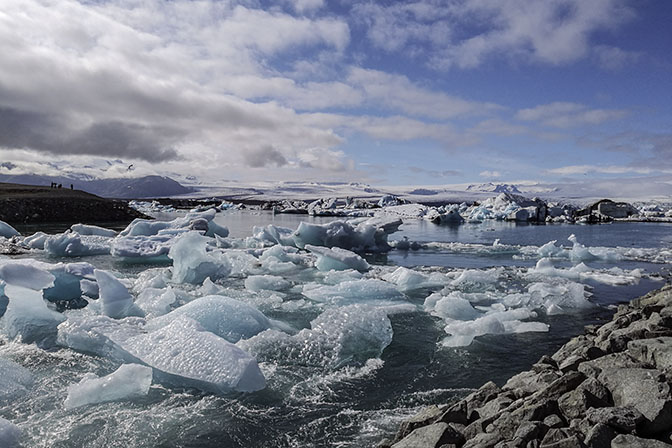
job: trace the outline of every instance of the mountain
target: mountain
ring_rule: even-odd
[[[510,184],[502,184],[485,183],[481,184],[475,184],[469,185],[466,189],[466,191],[482,192],[501,193],[521,194],[521,192],[516,185]]]
[[[136,178],[117,178],[101,179],[81,177],[59,176],[49,176],[29,174],[19,175],[12,175],[0,174],[0,182],[16,183],[20,184],[48,186],[53,182],[62,184],[63,188],[68,188],[72,185],[74,189],[85,191],[102,197],[126,199],[163,197],[191,193],[195,189],[183,185],[168,177],[152,175]]]

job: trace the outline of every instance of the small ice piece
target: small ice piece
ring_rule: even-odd
[[[231,270],[228,260],[224,258],[217,259],[212,255],[207,252],[208,238],[203,236],[196,232],[190,232],[180,237],[178,240],[171,248],[168,255],[173,261],[173,273],[172,280],[177,283],[185,283],[200,284],[208,277],[214,280],[228,276]]]
[[[193,387],[215,393],[228,393],[232,391],[251,392],[266,388],[265,379],[259,368],[256,359],[237,346],[214,334],[204,330],[192,319],[180,316],[161,328],[146,334],[141,334],[130,338],[120,344],[123,349],[143,363],[153,367],[156,380],[169,383],[179,387]]]
[[[354,269],[360,271],[367,271],[370,267],[368,262],[354,252],[337,247],[331,248],[315,246],[308,244],[304,248],[319,257],[315,264],[316,268],[321,271]]]
[[[15,229],[4,221],[0,221],[0,237],[10,238],[14,236],[20,235],[20,233]]]
[[[542,332],[548,331],[549,325],[539,322],[522,322],[523,320],[536,317],[536,313],[527,309],[513,309],[515,310],[497,311],[493,311],[474,320],[463,321],[457,320],[449,320],[445,328],[445,332],[451,335],[442,341],[442,345],[451,347],[466,346],[470,345],[475,337],[488,334],[498,334],[517,333],[529,331]]]
[[[372,301],[393,301],[404,300],[405,296],[393,285],[387,282],[376,279],[363,279],[361,280],[346,281],[335,285],[308,285],[304,286],[303,295],[317,302],[325,302],[335,304],[342,304]]]
[[[4,285],[4,293],[9,299],[6,311],[0,320],[3,331],[11,339],[20,339],[23,343],[41,342],[55,336],[57,327],[66,318],[61,314],[49,309],[42,297],[42,293],[31,289],[12,285]]]
[[[106,271],[96,269],[94,272],[99,288],[99,295],[103,305],[103,313],[108,316],[117,319],[130,316],[142,316],[145,314],[135,304],[131,295],[125,286],[114,276]]]
[[[20,441],[21,431],[18,426],[5,419],[0,416],[0,445],[4,448],[20,448]]]
[[[473,308],[469,301],[459,296],[460,294],[452,293],[447,296],[436,299],[437,294],[434,294],[428,297],[425,301],[425,307],[436,315],[445,319],[461,320],[463,321],[476,319],[483,314]]]
[[[399,289],[404,292],[425,288],[429,288],[443,285],[447,281],[444,275],[436,273],[430,275],[426,275],[420,272],[403,267],[399,267],[394,272],[386,274],[382,278],[388,282],[396,284]]]
[[[564,248],[556,246],[557,240],[552,240],[537,249],[538,255],[543,258],[555,258],[559,257],[566,256],[567,252]]]
[[[93,374],[87,374],[79,383],[69,386],[67,398],[64,403],[65,409],[71,409],[90,404],[127,400],[147,395],[152,382],[152,368],[137,364],[122,364],[115,372],[100,378]]]
[[[248,276],[245,280],[245,288],[251,291],[271,290],[272,291],[283,291],[288,289],[291,287],[291,283],[279,276],[267,275],[254,275],[252,276]]]
[[[117,232],[113,230],[93,225],[79,224],[73,224],[70,229],[80,235],[91,235],[107,237],[115,237],[117,234]]]
[[[127,259],[128,261],[137,260],[144,262],[169,262],[167,255],[175,237],[172,235],[154,235],[152,236],[132,236],[118,237],[113,240],[111,244],[111,255],[118,257]]]
[[[65,233],[49,236],[44,243],[44,248],[50,255],[64,257],[73,257],[110,254],[109,238],[96,236],[83,237],[75,232],[67,232]]]
[[[44,250],[44,245],[49,235],[43,232],[39,231],[32,235],[25,238],[22,242],[22,244],[32,249],[37,249]]]
[[[229,234],[229,231],[227,227],[222,226],[218,224],[214,220],[208,222],[206,236],[213,237],[217,236],[222,238],[226,238]]]
[[[272,225],[268,225],[264,227],[253,226],[253,236],[252,238],[261,242],[265,242],[287,246],[292,246],[294,242],[291,235],[294,231],[291,229]]]
[[[573,234],[566,238],[574,244],[570,252],[570,257],[572,261],[588,261],[593,260],[597,258],[587,247],[578,242],[577,237]]]
[[[243,339],[249,338],[271,327],[271,321],[262,313],[252,305],[224,296],[213,295],[196,299],[164,315],[151,320],[147,324],[146,328],[151,330],[160,328],[175,320],[185,316],[194,320],[205,330],[210,332],[233,343]]]
[[[0,402],[5,402],[16,399],[28,393],[34,382],[34,378],[31,372],[22,366],[8,359],[0,358]]]
[[[6,284],[18,286],[38,291],[54,285],[55,276],[49,272],[30,265],[9,263],[0,266],[0,280],[4,281]]]
[[[450,283],[455,286],[465,284],[493,284],[497,283],[504,269],[500,268],[492,268],[494,269],[476,270],[467,269],[461,272],[457,278]]]
[[[171,306],[176,300],[176,294],[170,286],[164,289],[152,288],[148,288],[142,291],[138,296],[135,303],[139,308],[143,310],[148,319],[167,314],[171,310]]]

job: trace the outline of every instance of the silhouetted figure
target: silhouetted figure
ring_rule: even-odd
[[[58,184],[58,189],[61,189],[62,188],[62,184]]]
[[[72,183],[70,186],[71,191],[72,190],[74,190],[74,187]]]

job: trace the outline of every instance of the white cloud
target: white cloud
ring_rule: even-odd
[[[479,176],[487,178],[499,178],[502,176],[501,172],[497,171],[491,171],[487,170],[479,173]]]
[[[595,47],[593,50],[594,56],[597,61],[598,65],[607,70],[618,70],[628,66],[629,65],[637,63],[641,59],[642,55],[640,52],[627,51],[616,47],[604,45],[600,45]]]
[[[631,173],[642,174],[649,174],[653,171],[648,168],[641,168],[629,166],[609,165],[610,166],[592,165],[571,165],[547,170],[545,171],[550,174],[567,176],[572,175],[583,175],[591,173],[606,174],[627,174]]]
[[[557,128],[567,128],[586,125],[597,125],[607,121],[622,119],[628,112],[624,110],[610,109],[591,109],[586,105],[568,102],[555,102],[526,109],[522,109],[517,112],[515,116],[517,119],[525,121],[537,121],[545,126]]]

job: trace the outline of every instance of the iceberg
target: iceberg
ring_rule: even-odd
[[[237,346],[214,334],[204,330],[192,319],[180,316],[161,328],[146,334],[141,334],[127,339],[119,344],[125,351],[142,363],[153,367],[157,380],[181,387],[192,387],[219,394],[233,391],[246,392],[258,391],[265,388],[265,379],[259,368],[256,359]]]
[[[262,313],[252,305],[224,296],[212,295],[196,299],[164,315],[151,320],[147,323],[146,328],[150,330],[162,328],[171,322],[180,318],[187,317],[197,322],[203,330],[208,331],[230,342],[234,343],[240,340],[249,338],[271,327],[271,321]]]
[[[154,262],[169,262],[168,255],[169,251],[175,237],[174,235],[155,235],[151,236],[136,236],[118,237],[112,240],[110,252],[113,256],[126,259],[127,261]]]
[[[392,341],[393,331],[389,318],[384,310],[369,306],[356,304],[327,310],[311,322],[311,328],[307,328],[292,336],[276,330],[268,330],[237,344],[264,359],[275,362],[281,361],[290,365],[306,365],[334,369],[349,365],[362,366],[369,358],[378,358]]]
[[[378,218],[365,218],[346,221],[334,221],[320,225],[301,222],[292,235],[295,245],[300,248],[305,248],[306,245],[318,246],[335,247],[361,252],[365,251],[382,252],[390,249],[387,239],[388,235],[398,230],[401,220],[397,218]]]
[[[131,295],[125,286],[114,276],[106,271],[96,269],[94,272],[99,289],[99,293],[102,304],[103,313],[107,316],[117,319],[132,316],[144,316],[144,313],[135,304]]]
[[[48,308],[47,303],[43,300],[41,292],[15,285],[4,285],[4,293],[9,299],[6,311],[0,320],[4,333],[11,339],[20,339],[23,343],[44,342],[56,335],[58,325],[66,319],[63,315]]]
[[[309,284],[304,286],[303,295],[315,301],[336,304],[345,304],[352,303],[394,301],[404,300],[405,296],[393,285],[387,282],[376,279],[362,279],[342,282],[336,285],[321,285]]]
[[[53,274],[49,272],[31,265],[15,263],[11,263],[0,265],[0,280],[9,285],[13,285],[39,291],[48,287],[53,286],[56,278]]]
[[[399,267],[394,272],[386,274],[382,277],[385,281],[395,284],[399,290],[406,292],[424,288],[430,288],[444,285],[448,281],[444,275],[437,273],[433,273],[428,275],[403,267]]]
[[[354,252],[337,247],[331,248],[309,245],[305,245],[305,249],[317,256],[317,260],[315,264],[316,268],[321,271],[354,269],[360,271],[367,271],[370,267],[368,262]]]
[[[145,314],[148,319],[167,314],[171,310],[171,306],[176,302],[177,297],[173,289],[170,286],[164,289],[152,288],[145,289],[137,296],[135,303]]]
[[[173,273],[172,280],[177,283],[183,283],[202,284],[205,279],[209,277],[213,281],[229,275],[231,271],[230,265],[227,259],[223,257],[216,258],[207,252],[208,238],[202,236],[196,232],[190,232],[180,237],[176,243],[172,246],[167,256],[173,260]]]
[[[244,283],[247,290],[254,291],[268,290],[275,291],[283,291],[288,289],[291,287],[291,283],[283,278],[278,276],[268,275],[253,275],[246,278]]]
[[[37,249],[44,250],[44,245],[49,235],[43,232],[39,231],[34,234],[23,239],[22,244],[27,247],[33,249]]]
[[[113,230],[93,225],[77,224],[73,224],[70,229],[74,232],[78,233],[79,235],[98,236],[113,238],[117,235],[117,232]]]
[[[51,256],[70,257],[75,257],[108,254],[110,253],[109,237],[93,236],[83,237],[79,234],[75,232],[67,232],[65,233],[49,236],[44,243],[44,248]]]
[[[115,372],[100,378],[93,374],[87,374],[80,382],[69,387],[67,397],[64,403],[66,410],[90,404],[95,404],[113,401],[127,400],[147,395],[152,382],[152,369],[143,365],[133,364],[122,364]]]
[[[0,221],[0,237],[10,238],[14,236],[20,235],[20,233],[15,229],[4,221]]]

